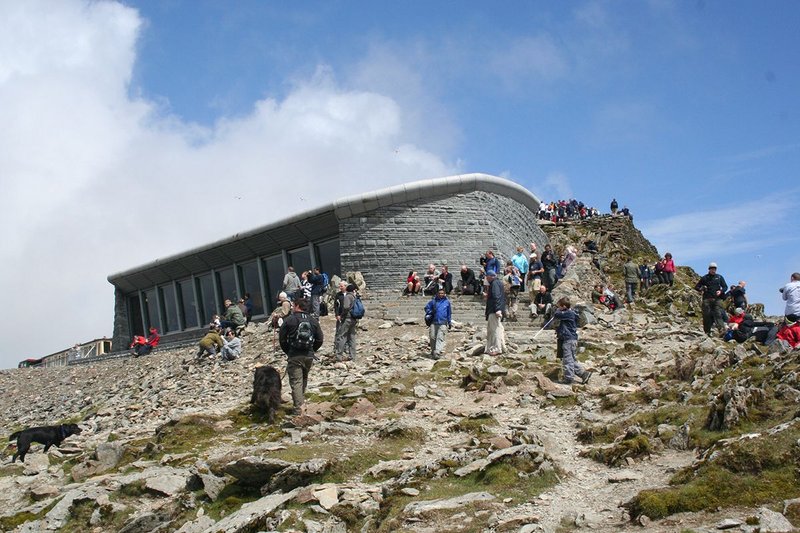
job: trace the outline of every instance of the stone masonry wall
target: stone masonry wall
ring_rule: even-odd
[[[409,271],[414,269],[422,276],[428,264],[447,265],[457,282],[461,263],[477,270],[479,255],[491,248],[504,262],[514,254],[517,245],[522,245],[528,254],[529,242],[536,242],[541,249],[548,240],[537,224],[536,215],[522,204],[504,196],[480,191],[470,193],[439,197],[381,208],[363,215],[339,221],[342,271],[362,271],[368,288],[401,290]]]
[[[128,310],[125,296],[121,289],[115,287],[114,322],[112,338],[112,350],[116,352],[127,348],[131,341],[132,337],[129,329]]]

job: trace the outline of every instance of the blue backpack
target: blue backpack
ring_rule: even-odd
[[[329,276],[325,273],[322,273],[323,283],[324,288],[325,286],[325,290],[327,290],[328,286],[329,286],[330,282]]]
[[[365,308],[359,296],[356,294],[353,305],[350,311],[350,316],[356,319],[360,319],[364,317],[365,313]]]

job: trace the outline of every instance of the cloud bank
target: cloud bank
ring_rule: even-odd
[[[0,3],[0,122],[0,173],[6,201],[0,216],[5,235],[0,264],[0,289],[5,296],[0,321],[20,330],[24,342],[4,343],[0,351],[0,367],[10,367],[23,358],[41,356],[111,332],[113,316],[113,287],[104,279],[111,273],[242,231],[356,192],[417,179],[451,174],[459,170],[440,155],[419,148],[419,141],[403,125],[409,110],[392,98],[377,92],[348,90],[337,83],[334,72],[322,65],[311,78],[298,81],[283,99],[263,98],[247,114],[220,118],[210,128],[187,123],[169,114],[165,104],[141,98],[130,82],[143,22],[136,10],[111,2],[25,2]]]

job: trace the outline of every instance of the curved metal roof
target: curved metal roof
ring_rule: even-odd
[[[534,194],[520,185],[505,179],[481,173],[459,175],[422,180],[340,199],[324,206],[276,221],[272,223],[130,269],[108,276],[108,281],[126,292],[142,289],[216,268],[228,266],[233,263],[249,260],[257,256],[273,254],[282,249],[291,249],[338,236],[338,224],[340,220],[370,212],[378,208],[432,197],[480,191],[494,193],[511,198],[527,207],[534,213],[538,212],[539,200]]]

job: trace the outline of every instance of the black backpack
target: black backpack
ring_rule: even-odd
[[[315,338],[313,325],[311,323],[306,314],[302,314],[296,329],[289,337],[289,343],[293,350],[297,352],[307,352],[313,349]]]

